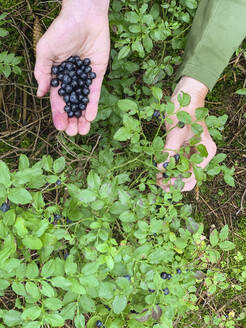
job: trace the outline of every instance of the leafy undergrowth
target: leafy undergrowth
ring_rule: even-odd
[[[206,109],[197,111],[197,120],[205,120],[218,146],[218,155],[204,172],[196,166],[206,155],[206,149],[200,146],[198,155],[187,158],[190,148],[181,149],[179,160],[171,159],[166,174],[178,177],[187,175],[191,164],[194,168],[199,185],[195,191],[181,195],[182,180],[178,179],[177,185],[167,194],[156,186],[156,162],[164,161],[167,155],[162,153],[165,139],[164,121],[173,113],[173,107],[169,100],[172,90],[172,78],[181,61],[186,37],[197,6],[197,1],[170,1],[160,5],[159,1],[111,1],[110,17],[112,47],[110,63],[102,92],[98,115],[88,135],[69,138],[63,133],[55,131],[52,124],[48,99],[38,100],[35,95],[35,82],[32,74],[35,58],[32,50],[33,24],[40,19],[40,27],[47,28],[59,9],[58,3],[32,1],[15,3],[5,0],[2,4],[8,15],[1,16],[1,27],[4,31],[1,57],[4,64],[0,68],[2,91],[0,95],[1,118],[0,205],[0,327],[32,328],[45,327],[94,327],[101,324],[107,328],[148,327],[162,328],[181,327],[231,327],[240,328],[245,326],[246,253],[245,202],[245,98],[234,92],[244,87],[245,44],[239,49],[213,91],[207,97]],[[194,121],[193,129],[196,134],[189,147],[197,145],[201,131]],[[189,96],[184,94],[180,99],[181,108],[189,104]],[[180,111],[178,119],[190,124],[190,117]]]

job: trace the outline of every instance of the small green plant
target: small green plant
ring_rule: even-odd
[[[17,56],[13,53],[8,53],[8,51],[4,51],[0,53],[0,74],[3,74],[7,79],[13,71],[16,74],[21,74],[22,71],[18,65],[21,61],[22,57],[18,56]],[[5,37],[9,34],[7,30],[5,28],[1,27],[0,28],[0,37]],[[5,23],[5,19],[7,15],[7,13],[2,13],[0,16],[0,26],[1,26]],[[1,39],[0,41],[0,47],[2,44]]]

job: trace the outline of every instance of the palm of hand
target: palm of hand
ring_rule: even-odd
[[[102,81],[107,67],[110,46],[108,22],[106,17],[98,16],[92,18],[90,14],[85,13],[76,20],[74,16],[64,15],[60,14],[47,31],[39,42],[37,48],[37,59],[35,69],[35,75],[41,89],[40,96],[42,96],[48,91],[51,76],[50,72],[52,64],[59,64],[72,55],[78,55],[82,58],[90,58],[93,71],[97,74],[97,78],[93,82],[90,88],[89,103],[86,110],[80,119],[74,118],[68,119],[67,115],[64,111],[65,104],[63,100],[57,93],[58,89],[51,88],[50,97],[54,125],[59,130],[65,130],[68,135],[87,134],[90,129],[90,121],[94,120],[96,116]]]

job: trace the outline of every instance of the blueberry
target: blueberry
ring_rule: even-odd
[[[174,158],[177,164],[178,160],[179,162],[180,156],[179,154],[175,154],[174,157]]]
[[[166,272],[162,272],[160,275],[162,279],[167,279],[168,278],[168,274]]]
[[[96,73],[94,72],[90,72],[88,75],[89,78],[91,79],[95,79],[96,77]]]
[[[103,325],[103,323],[99,320],[97,320],[96,323],[96,327],[102,327]]]
[[[72,92],[70,96],[70,102],[76,104],[78,104],[79,100],[78,102],[78,98],[75,92]]]
[[[85,82],[87,86],[90,86],[92,83],[92,79],[90,79],[88,78]]]
[[[64,89],[66,88],[67,84],[63,82],[61,85],[61,88]]]
[[[67,103],[68,103],[70,99],[69,95],[65,94],[63,98],[66,104]]]
[[[80,111],[76,111],[75,113],[74,111],[74,116],[78,118],[80,118],[82,116],[82,112]]]
[[[150,293],[154,293],[156,291],[152,289],[148,289],[148,290]]]
[[[69,62],[75,63],[75,60],[76,62],[75,56],[71,56],[66,60]]]
[[[153,160],[152,162],[155,167],[157,167],[157,163]]]
[[[62,62],[60,66],[61,69],[64,70],[66,66],[66,62]]]
[[[82,76],[80,75],[84,74],[83,70],[82,69],[78,69],[77,71],[77,75]]]
[[[91,62],[89,58],[85,58],[83,61],[83,64],[86,66],[90,65]]]
[[[72,79],[71,78],[68,74],[65,74],[63,78],[63,82],[67,84],[71,83]]]
[[[51,69],[51,73],[55,75],[57,75],[59,72],[59,66],[57,66],[53,65]]]
[[[72,87],[71,85],[66,85],[65,89],[66,93],[71,93],[73,88]]]
[[[84,87],[82,91],[84,96],[85,96],[89,95],[90,91],[90,89],[85,87]]]
[[[74,112],[78,111],[79,109],[79,105],[77,104],[72,104],[71,106],[71,110]]]
[[[130,275],[123,275],[124,279],[125,278],[130,282],[131,282],[131,278]]]
[[[230,317],[226,314],[225,317],[227,319]]]
[[[60,73],[57,75],[57,78],[61,81],[63,81],[64,74]]]
[[[154,110],[153,117],[159,118],[160,116],[160,112],[158,110]]]
[[[82,102],[84,104],[88,104],[89,102],[89,101],[88,97],[83,97]]]
[[[70,86],[74,89],[78,87],[78,82],[75,80],[73,80],[70,85],[72,85]]]
[[[104,305],[107,310],[110,311],[111,311],[111,309],[108,305]]]
[[[1,205],[0,210],[5,213],[6,212],[10,209],[10,208],[9,204],[5,202],[6,203],[4,203]]]
[[[57,221],[61,219],[61,215],[57,214],[54,215],[54,220]]]
[[[85,97],[81,94],[78,95],[79,102],[82,102],[84,98]]]
[[[57,87],[59,84],[59,79],[58,78],[55,78],[51,79],[50,85],[53,87]]]
[[[85,73],[83,73],[79,76],[84,80],[88,79],[87,78],[87,74]]]
[[[178,122],[178,127],[181,128],[183,128],[185,125],[185,123],[181,121]]]
[[[176,270],[177,274],[181,274],[182,272],[180,268],[179,268]]]
[[[92,72],[92,70],[91,66],[86,66],[84,70],[84,72],[88,74],[88,73]]]
[[[73,63],[69,62],[67,62],[66,64],[66,68],[69,72],[70,71],[73,69]]]
[[[80,58],[79,61],[78,59],[76,63],[77,65],[79,67],[83,66],[83,62]]]
[[[76,63],[80,60],[81,60],[79,56],[74,56]]]
[[[58,179],[55,184],[57,185],[61,185],[62,181],[61,183],[61,180]]]
[[[78,85],[81,87],[85,85],[85,83],[82,79],[78,79]]]
[[[79,104],[79,109],[80,111],[84,111],[86,109],[86,105],[82,103]]]
[[[82,89],[79,88],[75,90],[76,94],[78,95],[82,95]]]
[[[68,218],[66,218],[66,224],[70,224],[74,221],[72,221]]]
[[[68,111],[68,117],[71,118],[75,115],[74,114],[71,110],[69,113]]]
[[[172,277],[172,275],[170,274],[169,275],[168,273],[167,278],[169,281]]]
[[[163,162],[163,168],[166,169],[169,164],[169,162],[167,160],[164,164]]]
[[[163,173],[163,178],[165,178],[165,179],[169,177],[166,173]]]
[[[66,250],[65,249],[64,256],[64,260],[66,260],[69,255],[68,251]]]
[[[66,93],[67,92],[63,89],[61,87],[58,91],[58,93],[60,96],[64,96]]]
[[[68,74],[71,78],[76,77],[77,77],[76,74],[77,73],[73,70],[71,70]]]
[[[169,294],[169,290],[170,289],[167,288],[163,289],[163,291],[164,295],[168,295]]]

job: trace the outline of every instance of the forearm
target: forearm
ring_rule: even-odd
[[[202,82],[211,90],[222,72],[228,63],[233,53],[240,44],[246,35],[246,1],[238,0],[202,0],[200,4],[193,22],[186,46],[184,60],[178,72],[177,78],[186,75]]]
[[[107,14],[109,6],[110,0],[63,0],[62,3],[62,10],[66,10],[72,8],[76,11],[80,11],[81,9],[95,7],[97,8],[97,11],[101,11],[102,14]]]

